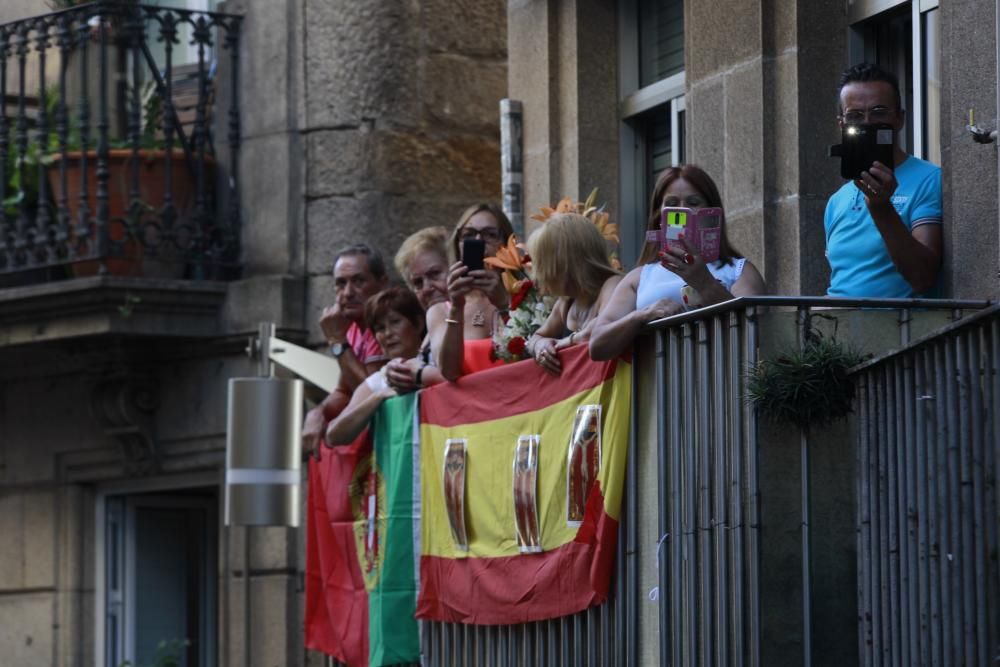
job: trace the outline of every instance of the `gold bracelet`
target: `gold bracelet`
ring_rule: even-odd
[[[448,318],[444,318],[446,319],[444,321],[448,324],[463,324],[460,320]]]

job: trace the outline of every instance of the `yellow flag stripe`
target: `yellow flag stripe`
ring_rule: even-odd
[[[577,405],[602,404],[602,457],[599,481],[604,497],[605,513],[617,520],[619,513],[629,429],[631,366],[621,362],[614,377],[603,383],[560,402],[535,411],[485,422],[449,427],[421,424],[422,534],[423,555],[453,558],[514,556],[519,553],[516,542],[513,503],[513,458],[519,435],[541,435],[538,482],[538,507],[543,549],[547,551],[573,540],[578,530],[566,523],[566,476],[568,447]],[[445,509],[442,475],[445,442],[449,438],[465,438],[468,442],[466,465],[465,515],[470,544],[467,552],[455,548]]]

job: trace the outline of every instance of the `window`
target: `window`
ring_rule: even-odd
[[[682,0],[620,0],[619,5],[620,63],[619,104],[621,125],[620,142],[622,172],[620,181],[622,260],[627,267],[635,262],[642,247],[649,200],[654,184],[663,170],[684,161],[684,21]]]
[[[907,152],[937,164],[941,163],[940,72],[940,15],[937,0],[860,0],[851,5],[849,18],[851,25],[850,60],[852,64],[864,61],[875,63],[898,76],[904,106],[907,111],[906,127],[901,136],[902,146]]]
[[[103,496],[99,504],[98,517],[103,534],[99,536],[98,587],[98,636],[102,650],[98,664],[117,667],[127,661],[131,664],[154,664],[170,653],[181,667],[196,667],[214,664],[216,660],[216,584],[217,504],[214,490],[185,492],[119,494]]]

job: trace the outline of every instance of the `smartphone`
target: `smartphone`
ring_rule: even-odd
[[[462,262],[467,266],[470,271],[483,270],[484,266],[485,240],[480,239],[466,239],[462,241]]]
[[[842,130],[842,143],[830,147],[829,156],[841,158],[841,175],[844,179],[855,180],[860,178],[862,172],[870,170],[876,160],[889,168],[893,168],[893,161],[895,132],[891,124],[872,124],[845,125]]]
[[[647,232],[647,241],[659,243],[664,250],[673,247],[684,248],[684,243],[701,256],[707,264],[718,260],[720,253],[723,210],[717,207],[694,209],[683,207],[662,207],[661,212],[660,229]]]

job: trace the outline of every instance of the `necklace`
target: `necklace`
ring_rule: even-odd
[[[481,327],[485,326],[485,316],[482,310],[477,310],[472,316],[471,321],[472,325],[476,327]]]
[[[589,304],[584,310],[578,301],[574,300],[567,312],[566,321],[567,327],[572,319],[575,326],[575,330],[579,331],[587,324],[590,319],[594,303]]]

